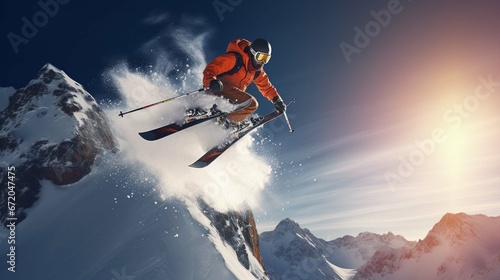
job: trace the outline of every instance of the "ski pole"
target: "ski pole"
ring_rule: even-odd
[[[292,133],[294,132],[294,129],[292,129],[289,119],[286,113],[287,112],[283,112],[285,119],[289,128],[289,132]],[[293,103],[295,102],[295,98],[294,98],[286,105],[288,106]]]
[[[181,97],[187,96],[195,93],[200,92],[205,90],[205,88],[201,88],[194,91],[190,92],[174,97],[170,98],[154,103],[148,105],[135,109],[125,112],[120,111],[119,117],[120,116],[123,118],[124,115],[138,111],[144,109],[157,105],[171,101]]]

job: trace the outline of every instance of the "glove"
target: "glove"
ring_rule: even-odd
[[[275,107],[277,112],[280,113],[284,113],[286,110],[286,106],[284,102],[283,101],[280,96],[276,96],[272,101]]]
[[[209,89],[214,92],[218,92],[222,91],[223,87],[223,83],[219,80],[216,79],[212,80],[211,80],[209,85]]]

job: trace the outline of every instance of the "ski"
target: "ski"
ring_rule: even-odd
[[[215,114],[205,116],[202,118],[191,120],[193,121],[186,122],[182,124],[174,123],[148,131],[144,132],[140,132],[139,135],[144,139],[150,141],[155,141],[183,130],[196,125],[215,118],[224,116],[226,115],[243,109],[250,105],[251,99],[246,101],[238,105],[238,106],[235,110],[228,112],[222,112]]]
[[[239,140],[251,131],[256,128],[260,126],[281,116],[282,114],[275,111],[265,116],[255,124],[234,133],[229,141],[220,145],[216,146],[211,149],[201,157],[195,162],[188,166],[195,168],[202,168],[207,166],[214,161]]]

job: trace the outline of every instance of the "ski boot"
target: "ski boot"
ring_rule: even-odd
[[[231,121],[226,117],[228,116],[221,116],[216,119],[217,124],[218,124],[231,133],[234,133],[241,129],[241,122],[239,123],[235,123]]]
[[[219,110],[217,105],[215,103],[210,109],[210,115],[222,114],[223,112],[220,110]]]
[[[254,126],[258,124],[263,118],[261,117],[252,117],[248,119],[242,121],[238,123],[234,123],[229,120],[226,116],[222,116],[217,118],[217,123],[221,125],[227,130],[234,134],[239,132],[247,128],[253,127]]]
[[[207,116],[208,114],[209,113],[201,108],[194,108],[192,109],[187,109],[185,112],[185,119],[186,123],[191,122],[195,120],[203,118]]]
[[[238,124],[238,127],[236,131],[237,132],[256,126],[263,118],[264,117],[251,117],[247,119],[246,119]]]
[[[252,124],[252,126],[256,126],[259,123],[265,118],[263,117],[252,117],[251,116],[250,121]]]
[[[207,118],[215,114],[220,114],[223,112],[218,109],[216,104],[215,104],[209,109],[209,113],[203,109],[198,107],[199,108],[190,109],[186,110],[185,115],[185,121],[187,122],[191,122],[195,120],[206,118]]]
[[[232,123],[227,117],[228,116],[221,116],[216,118],[216,123],[224,128],[224,129],[229,130],[237,124]]]

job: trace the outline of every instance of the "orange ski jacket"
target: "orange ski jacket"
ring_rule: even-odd
[[[251,43],[245,39],[238,39],[230,42],[227,48],[227,53],[217,57],[207,65],[203,73],[203,84],[205,87],[209,86],[211,80],[218,79],[223,82],[225,86],[229,85],[245,91],[250,84],[254,82],[258,89],[264,97],[271,101],[277,96],[279,95],[276,89],[269,80],[268,76],[263,69],[255,69],[252,64],[251,58],[248,53],[248,49]],[[235,74],[228,74],[227,72],[231,71],[237,62],[237,56],[232,52],[236,52],[240,54],[242,59],[242,66]]]

